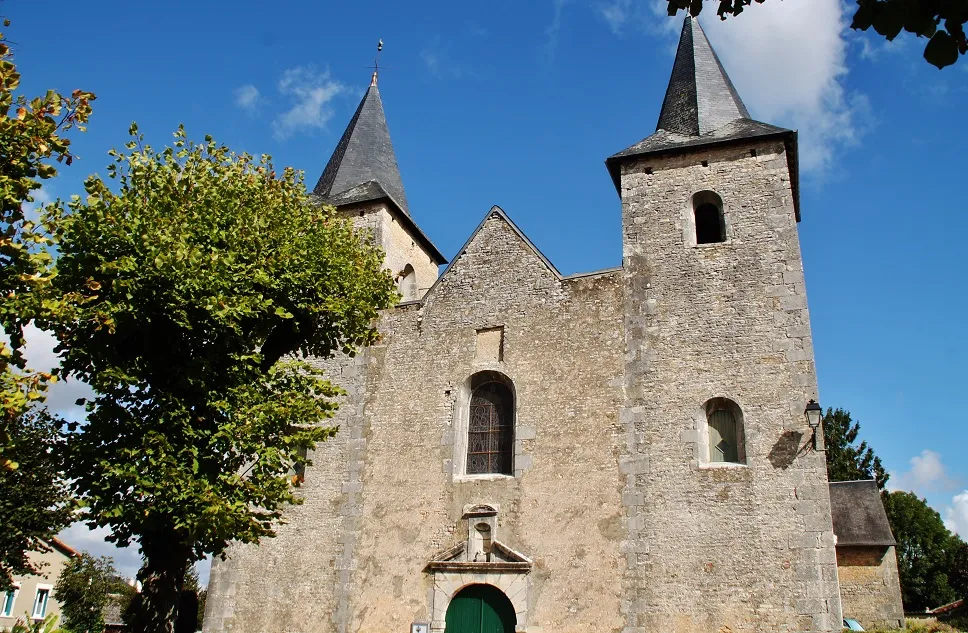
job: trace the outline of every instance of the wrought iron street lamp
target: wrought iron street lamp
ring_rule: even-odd
[[[804,413],[807,422],[813,432],[812,442],[815,451],[817,448],[817,431],[821,423],[822,411],[821,406],[814,399],[810,399],[806,406]]]
[[[810,399],[806,407],[804,413],[807,421],[811,429],[815,430],[819,428],[822,414],[822,410],[820,405],[815,400]]]

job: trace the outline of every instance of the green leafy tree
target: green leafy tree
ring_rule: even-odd
[[[883,490],[889,478],[889,474],[884,469],[880,459],[866,441],[857,442],[860,430],[860,424],[852,420],[849,412],[840,408],[836,409],[828,408],[823,418],[823,428],[828,476],[830,481],[849,481],[874,479],[877,483],[879,489]]]
[[[968,51],[964,26],[968,18],[968,0],[856,0],[857,7],[851,23],[852,29],[865,31],[873,27],[875,32],[892,42],[903,30],[928,39],[923,54],[926,60],[940,69],[953,64]],[[718,0],[717,13],[721,19],[741,14],[753,0]],[[668,0],[668,14],[674,17],[680,10],[688,11],[695,17],[702,11],[704,0]],[[765,0],[755,0],[761,4]]]
[[[182,587],[178,615],[174,627],[175,633],[194,633],[202,628],[203,610],[199,577],[196,569],[193,565],[187,572]]]
[[[207,588],[199,590],[197,595],[198,597],[197,625],[199,629],[202,629],[204,625],[204,619],[207,600]]]
[[[71,633],[57,626],[58,620],[58,616],[52,614],[41,620],[33,620],[26,617],[19,618],[10,629],[10,633]]]
[[[61,458],[64,440],[58,426],[43,409],[33,407],[27,411],[8,420],[6,428],[9,441],[6,457],[17,464],[18,468],[0,468],[0,554],[0,588],[4,591],[12,586],[12,576],[36,573],[41,570],[30,559],[30,551],[49,551],[48,539],[71,522],[73,513],[63,476],[63,463]]]
[[[200,631],[203,627],[205,607],[207,596],[207,588],[203,588],[200,582],[198,572],[194,566],[189,571],[183,586],[183,590],[191,591],[197,596],[197,610],[196,619],[197,623],[196,628]]]
[[[968,599],[968,543],[960,540],[954,549],[949,574],[949,583],[958,595],[962,598]]]
[[[63,628],[71,633],[99,633],[105,629],[104,610],[114,595],[131,591],[121,578],[110,557],[95,557],[85,552],[79,556],[70,560],[61,571],[53,594],[61,605],[61,610],[64,621]]]
[[[351,354],[378,339],[375,323],[379,310],[391,306],[397,297],[390,275],[382,270],[382,252],[330,207],[314,205],[298,172],[288,168],[277,174],[268,156],[236,155],[207,136],[202,144],[190,142],[179,128],[173,146],[155,152],[132,125],[127,151],[114,151],[108,171],[113,187],[96,175],[85,181],[86,197],[74,197],[67,212],[49,218],[59,250],[54,289],[69,305],[72,317],[42,323],[59,337],[63,371],[90,384],[97,396],[87,404],[87,422],[70,436],[68,475],[92,525],[109,527],[117,544],[138,543],[145,563],[138,575],[143,587],[129,609],[131,629],[146,633],[171,632],[186,571],[206,554],[221,555],[232,541],[251,543],[272,535],[286,505],[299,502],[288,474],[307,462],[303,452],[336,432],[324,424],[337,407],[334,397],[341,393],[315,366],[296,360],[301,355]]]
[[[21,78],[4,34],[0,31],[0,328],[9,336],[10,344],[0,342],[0,533],[0,590],[9,587],[12,574],[35,573],[27,553],[49,549],[45,541],[62,529],[67,519],[63,508],[64,494],[56,463],[56,423],[34,408],[43,399],[46,385],[55,378],[49,373],[28,371],[22,352],[24,326],[37,316],[57,317],[64,305],[49,293],[52,274],[48,237],[26,209],[44,180],[56,176],[55,162],[71,163],[70,139],[63,135],[74,127],[82,131],[90,115],[94,95],[77,90],[69,98],[52,91],[32,100],[16,92]],[[3,20],[5,29],[11,22]]]
[[[918,611],[943,604],[965,593],[968,587],[968,547],[961,539],[947,531],[939,514],[930,508],[924,500],[909,492],[886,492],[885,487],[889,477],[879,458],[864,440],[858,443],[860,427],[847,410],[828,408],[823,418],[823,428],[829,481],[875,480],[881,490],[887,516],[897,543],[897,554],[903,601],[907,610]]]
[[[959,538],[948,531],[939,513],[929,507],[925,500],[910,492],[895,491],[884,495],[885,507],[897,544],[898,566],[904,606],[906,611],[921,611],[948,603],[960,597],[950,583],[952,570],[958,551],[963,544]]]

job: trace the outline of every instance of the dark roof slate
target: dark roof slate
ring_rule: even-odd
[[[398,166],[392,144],[379,91],[374,80],[368,89],[313,190],[315,195],[332,204],[349,190],[370,182],[378,183],[404,214],[410,214]]]
[[[313,191],[313,196],[322,203],[340,207],[387,199],[391,211],[439,265],[447,263],[446,259],[410,216],[406,197],[389,133],[375,74],[373,80],[342,136]]]
[[[693,135],[688,135],[661,129],[637,143],[613,155],[610,159],[617,159],[625,157],[672,151],[692,147],[698,147],[744,139],[777,135],[791,134],[791,130],[748,119],[737,119],[703,136]]]
[[[660,114],[657,129],[688,135],[705,135],[736,119],[749,119],[750,115],[696,19],[687,16],[684,22],[672,73]]]
[[[829,487],[833,529],[837,539],[837,546],[892,546],[896,544],[886,514],[876,482],[871,479],[862,481],[830,482]]]

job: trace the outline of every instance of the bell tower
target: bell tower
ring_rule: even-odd
[[[404,301],[420,299],[438,277],[438,267],[447,261],[412,219],[391,139],[377,82],[378,74],[375,70],[370,84],[312,192],[320,201],[334,206],[343,214],[352,218],[355,224],[371,231],[376,241],[385,251],[385,266],[395,278]]]
[[[803,409],[818,393],[797,225],[800,220],[796,132],[753,120],[696,19],[686,18],[656,132],[605,161],[622,200],[626,351],[623,420],[627,433],[626,451],[620,462],[624,485],[627,567],[623,585],[629,600],[625,631],[835,631],[841,629],[841,610],[824,454],[816,449]]]

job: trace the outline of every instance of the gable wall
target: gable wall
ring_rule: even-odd
[[[617,463],[623,439],[618,422],[623,348],[620,275],[615,272],[561,281],[500,216],[491,216],[424,303],[404,305],[386,313],[379,324],[383,339],[357,359],[320,360],[349,393],[336,419],[341,432],[315,452],[302,489],[306,504],[289,510],[289,523],[259,546],[234,547],[227,562],[214,563],[205,631],[353,632],[409,629],[409,622],[433,619],[433,577],[423,571],[432,556],[466,538],[465,504],[487,503],[499,506],[497,539],[535,560],[526,595],[528,632],[614,630],[621,628],[621,483]],[[515,476],[473,480],[454,472],[455,443],[454,422],[460,387],[477,370],[500,370],[513,380],[517,398]],[[503,326],[503,360],[477,360],[477,329]]]
[[[337,624],[347,621],[350,593],[354,590],[351,571],[355,566],[355,546],[360,514],[359,482],[363,447],[362,423],[363,415],[362,401],[366,362],[366,354],[354,358],[312,359],[313,363],[324,369],[331,380],[348,393],[340,399],[340,407],[331,422],[340,429],[336,436],[321,444],[309,455],[313,464],[306,469],[305,480],[298,492],[304,504],[285,509],[286,524],[277,527],[277,537],[263,539],[259,545],[234,545],[228,549],[228,560],[213,559],[204,624],[205,632],[323,632],[346,631]]]
[[[803,276],[786,155],[782,143],[763,141],[743,147],[700,150],[680,156],[646,159],[622,168],[627,359],[626,376],[627,403],[621,414],[630,439],[623,458],[629,555],[626,588],[633,603],[627,614],[627,633],[789,630],[824,631],[840,630],[840,605],[823,453],[809,449],[810,430],[802,414],[808,399],[818,397]],[[733,399],[744,413],[747,466],[703,466],[709,446],[703,445],[704,403],[715,396]],[[690,196],[708,188],[724,200],[728,242],[695,247]]]
[[[363,470],[362,518],[355,583],[361,589],[354,598],[351,630],[390,630],[414,620],[431,620],[431,576],[421,572],[433,555],[465,539],[466,526],[461,519],[464,504],[487,503],[500,507],[497,539],[535,560],[529,595],[528,630],[581,631],[593,625],[609,630],[620,626],[620,481],[617,475],[619,381],[622,347],[619,285],[615,274],[562,283],[501,217],[492,214],[422,306],[393,311],[384,322],[382,344],[372,349],[366,393],[366,456]],[[461,385],[481,369],[498,370],[512,378],[517,398],[515,476],[465,481],[455,469],[454,419]],[[477,329],[504,326],[504,361],[476,360]]]

